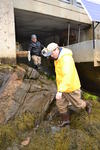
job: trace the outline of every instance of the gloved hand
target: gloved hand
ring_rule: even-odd
[[[29,50],[28,53],[28,61],[31,61],[31,55]]]
[[[62,92],[57,92],[56,94],[56,98],[57,100],[62,99]]]
[[[44,47],[41,52],[42,56],[46,57],[47,50],[48,49]]]

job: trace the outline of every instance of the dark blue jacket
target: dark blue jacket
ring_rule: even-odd
[[[41,56],[41,51],[44,47],[38,40],[36,43],[31,41],[29,45],[28,51],[32,52],[31,53],[31,57],[33,55]]]

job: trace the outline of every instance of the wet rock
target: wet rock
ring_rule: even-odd
[[[39,78],[39,72],[36,72],[38,71],[33,68],[29,67],[28,67],[26,72],[28,73],[26,74],[27,78],[36,80],[37,79]]]

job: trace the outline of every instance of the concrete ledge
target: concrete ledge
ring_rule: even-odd
[[[93,41],[91,40],[87,41],[85,41],[78,43],[67,46],[68,48],[72,50],[73,54],[73,57],[76,63],[85,62],[93,62],[94,60],[94,54],[93,45]]]
[[[77,7],[73,5],[61,2],[57,0],[53,1],[53,0],[52,1],[42,0],[25,0],[21,1],[19,0],[15,0],[14,3],[14,8],[24,10],[30,11],[43,14],[46,15],[54,16],[57,17],[70,20],[79,22],[89,24],[91,24],[91,22],[88,17],[85,11],[84,10],[84,9]]]
[[[16,58],[0,58],[0,64],[5,64],[16,65]]]

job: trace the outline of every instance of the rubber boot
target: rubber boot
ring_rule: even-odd
[[[59,126],[60,127],[64,127],[68,125],[70,125],[70,117],[69,112],[65,112],[67,113],[63,113],[61,114],[62,122]]]

